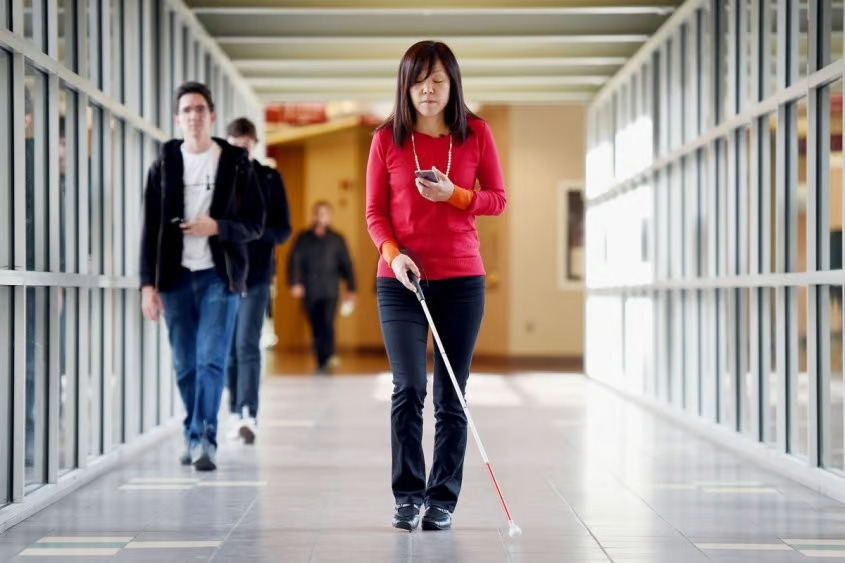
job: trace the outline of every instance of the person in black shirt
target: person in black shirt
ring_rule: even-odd
[[[276,269],[275,247],[287,241],[291,233],[291,226],[285,185],[279,172],[260,163],[253,154],[258,141],[256,127],[251,121],[245,118],[236,118],[227,127],[227,139],[231,144],[245,149],[250,159],[264,199],[266,214],[263,236],[247,244],[249,267],[246,282],[248,291],[242,296],[237,315],[235,332],[228,364],[228,380],[230,419],[231,424],[230,437],[240,436],[246,444],[253,444],[256,436],[261,370],[261,357],[260,342],[265,314],[270,300],[270,289]]]
[[[293,297],[303,300],[313,334],[313,349],[317,363],[317,374],[326,374],[329,370],[329,361],[334,355],[335,342],[334,325],[339,295],[340,278],[345,280],[347,291],[346,308],[351,308],[354,303],[356,290],[353,268],[344,238],[330,227],[331,219],[331,204],[321,200],[313,206],[314,222],[311,228],[299,234],[296,239],[289,260],[288,281]]]

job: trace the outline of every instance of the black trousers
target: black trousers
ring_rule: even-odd
[[[422,443],[423,425],[422,411],[427,390],[426,372],[428,323],[421,305],[414,294],[393,278],[378,278],[377,285],[379,318],[393,378],[391,416],[392,490],[397,504],[411,503],[419,505],[438,506],[454,512],[461,488],[467,437],[467,421],[439,350],[435,349],[433,382],[435,425],[434,456],[427,484]],[[426,301],[461,390],[464,394],[474,350],[484,311],[485,281],[483,275],[432,281],[423,284]]]
[[[334,327],[338,298],[333,297],[311,300],[306,300],[305,306],[312,332],[314,353],[319,368],[323,368],[334,353],[335,347],[335,332]]]

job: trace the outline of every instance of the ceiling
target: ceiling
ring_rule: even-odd
[[[399,0],[322,0],[317,8],[310,0],[187,0],[188,6],[265,103],[354,101],[375,104],[392,104],[399,60],[407,48],[419,39],[441,39],[451,46],[461,65],[465,95],[471,104],[540,102],[555,103],[588,101],[669,17],[681,2],[674,0],[488,0],[430,0],[426,2]]]

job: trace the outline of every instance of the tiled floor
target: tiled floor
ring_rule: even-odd
[[[265,378],[260,438],[253,448],[230,442],[221,448],[218,473],[200,475],[178,465],[179,437],[150,451],[138,462],[110,473],[0,536],[0,561],[76,561],[355,562],[648,562],[657,563],[810,561],[816,558],[845,561],[845,506],[755,466],[656,417],[578,376],[561,374],[474,375],[469,382],[470,407],[512,513],[524,535],[509,539],[507,525],[475,445],[470,437],[462,497],[450,532],[401,532],[391,528],[392,500],[389,487],[389,375],[324,378]],[[429,399],[425,441],[430,453],[433,423]]]

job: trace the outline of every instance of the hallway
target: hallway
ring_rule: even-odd
[[[760,468],[687,432],[578,375],[541,373],[506,376],[475,373],[469,384],[470,407],[512,513],[524,535],[513,540],[473,441],[470,437],[463,491],[451,532],[400,532],[391,528],[392,500],[389,488],[389,375],[380,374],[331,378],[267,377],[256,448],[228,442],[220,450],[218,473],[201,475],[178,465],[179,441],[177,434],[0,536],[0,561],[133,561],[405,562],[591,562],[806,561],[808,557],[845,561],[845,509],[841,504]],[[432,425],[430,395],[426,409],[426,450],[430,460]]]

